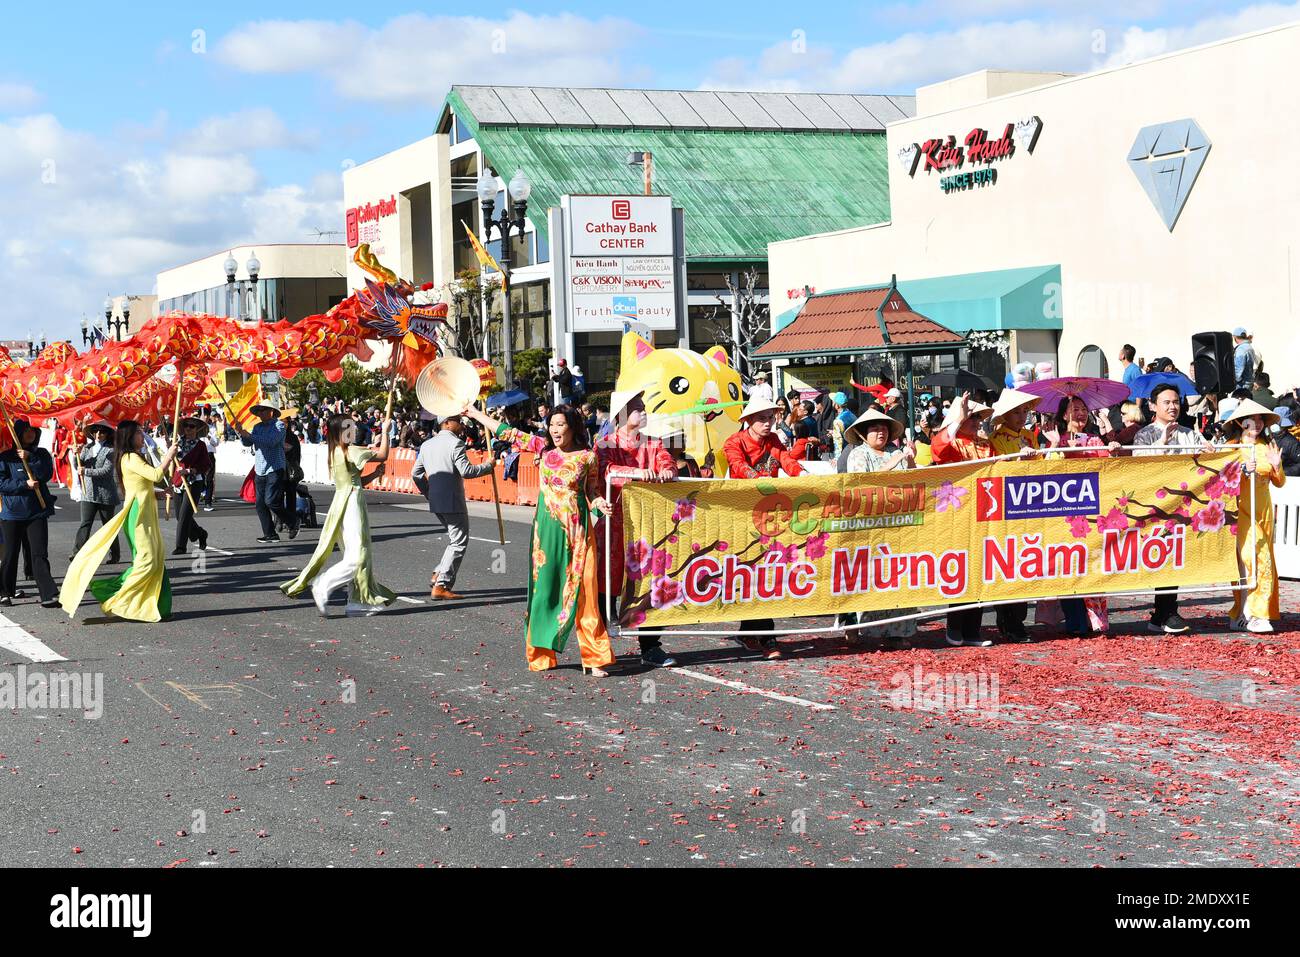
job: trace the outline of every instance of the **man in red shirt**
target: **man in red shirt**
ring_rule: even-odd
[[[799,476],[803,470],[797,455],[785,449],[773,431],[779,409],[771,400],[756,399],[750,401],[741,413],[741,430],[727,439],[723,447],[730,478],[743,479],[774,478],[782,470],[790,476]],[[768,659],[777,659],[783,656],[774,636],[755,636],[738,639],[748,650],[763,651]],[[751,619],[739,622],[739,632],[761,632],[774,630],[774,619]]]
[[[797,455],[786,449],[772,431],[779,411],[774,401],[758,399],[750,401],[741,414],[742,429],[727,439],[723,447],[723,453],[727,461],[729,477],[744,479],[775,477],[781,468],[790,476],[797,476],[803,472]]]

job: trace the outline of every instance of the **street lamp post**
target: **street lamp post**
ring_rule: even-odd
[[[485,167],[477,182],[477,191],[483,213],[484,244],[490,243],[494,229],[500,234],[502,241],[502,254],[499,261],[502,269],[503,283],[502,299],[504,372],[507,389],[514,388],[513,361],[513,329],[510,311],[509,279],[511,267],[511,232],[514,228],[522,238],[525,233],[527,202],[531,193],[531,183],[521,169],[517,170],[507,187],[508,195],[498,219],[494,220],[493,215],[497,190],[495,174]]]
[[[114,301],[111,296],[105,299],[104,306],[105,323],[104,328],[106,334],[110,328],[114,331],[115,337],[118,341],[122,341],[122,333],[128,329],[129,323],[129,297],[123,297],[122,316],[118,318],[113,316]]]
[[[28,354],[31,359],[35,359],[45,348],[47,344],[45,334],[41,333],[39,339],[29,331],[28,338]]]
[[[245,321],[246,313],[251,318],[255,309],[257,321],[261,323],[261,311],[257,307],[257,286],[261,265],[254,252],[250,256],[245,265],[249,280],[236,282],[236,276],[238,265],[231,252],[223,264],[228,290],[228,305],[227,312],[240,321]],[[230,294],[234,294],[237,304],[232,310],[230,302]],[[247,309],[249,292],[252,296],[251,308]]]

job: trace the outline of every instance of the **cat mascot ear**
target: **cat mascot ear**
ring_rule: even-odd
[[[721,346],[714,346],[703,353],[706,357],[714,360],[725,366],[730,366],[729,356],[725,348]]]
[[[633,369],[637,363],[653,354],[655,350],[653,343],[634,332],[630,331],[624,334],[621,345],[620,374],[624,371]]]

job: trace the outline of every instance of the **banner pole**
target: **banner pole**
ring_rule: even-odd
[[[499,543],[504,546],[506,542],[504,531],[503,517],[496,478],[496,463],[494,459],[493,467],[489,473],[490,476],[499,535]],[[489,454],[491,454],[491,435],[487,437]],[[486,404],[484,400],[480,399],[486,411]]]

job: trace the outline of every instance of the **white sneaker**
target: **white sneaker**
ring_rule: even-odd
[[[349,602],[346,607],[345,614],[350,617],[366,616],[366,617],[375,615],[385,610],[385,606],[381,605],[369,605]]]
[[[1245,617],[1237,617],[1233,618],[1230,618],[1230,629],[1237,631],[1245,631],[1249,630],[1248,621]]]
[[[1272,633],[1273,629],[1270,622],[1266,619],[1255,617],[1251,617],[1247,625],[1248,630],[1253,633]]]

